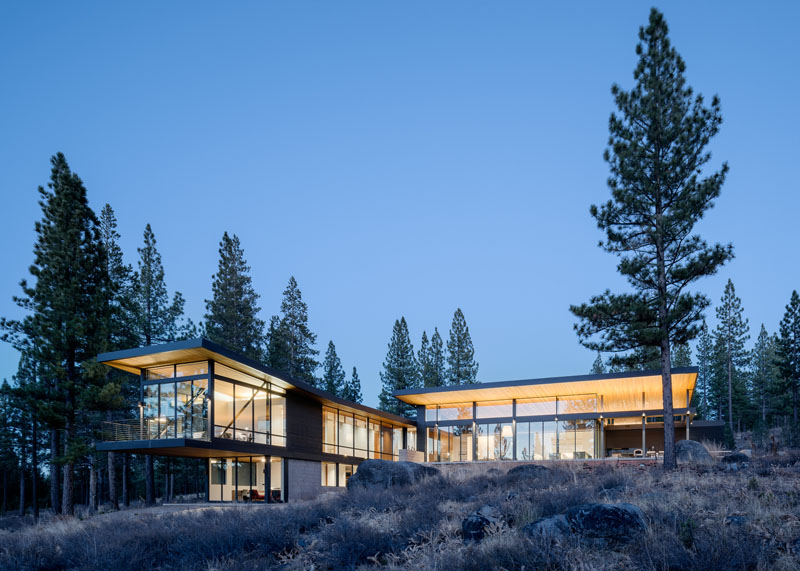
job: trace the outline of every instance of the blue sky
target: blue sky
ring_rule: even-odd
[[[638,27],[647,21],[648,3],[412,2],[271,2],[3,3],[0,7],[0,186],[2,195],[0,316],[21,315],[11,299],[32,260],[33,224],[40,217],[36,187],[47,182],[50,155],[61,150],[85,183],[95,210],[110,202],[117,214],[127,259],[133,264],[146,222],[152,223],[165,264],[168,288],[183,292],[191,318],[201,320],[223,230],[239,235],[267,318],[276,311],[290,274],[298,279],[321,350],[333,339],[347,372],[358,366],[367,404],[377,404],[379,373],[395,318],[406,316],[416,348],[423,329],[447,333],[456,306],[466,313],[483,381],[587,373],[595,356],[578,344],[568,306],[605,289],[623,287],[614,258],[595,247],[601,236],[588,212],[589,204],[607,200],[605,150],[612,82],[631,87]],[[662,2],[674,44],[687,62],[687,81],[700,93],[721,96],[724,124],[712,147],[714,168],[727,159],[732,170],[717,205],[697,229],[708,240],[734,243],[737,259],[697,287],[717,302],[728,277],[734,281],[755,335],[762,322],[774,332],[793,289],[800,288],[797,247],[798,182],[800,51],[796,43],[797,3]],[[0,378],[14,375],[18,356],[7,344],[0,345]]]

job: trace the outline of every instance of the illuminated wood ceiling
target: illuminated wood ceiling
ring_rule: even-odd
[[[547,379],[501,383],[490,383],[466,386],[462,389],[455,387],[448,387],[443,390],[428,389],[400,391],[395,394],[396,398],[413,405],[430,405],[477,401],[494,401],[498,400],[553,397],[565,397],[589,394],[597,394],[599,399],[602,394],[605,411],[619,411],[663,408],[661,374],[646,374],[636,375],[626,374],[621,376],[607,375],[591,376],[584,378]],[[672,375],[672,386],[673,404],[676,408],[687,407],[687,389],[690,399],[698,376],[696,371],[686,372],[685,369]],[[645,393],[645,402],[643,407],[642,394]]]

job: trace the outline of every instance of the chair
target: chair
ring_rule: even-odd
[[[641,457],[643,457],[643,453],[642,449],[637,449],[639,448],[635,449],[634,448],[633,454],[634,458]]]

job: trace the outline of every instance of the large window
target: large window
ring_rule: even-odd
[[[279,502],[284,501],[283,468],[282,458],[276,457],[256,457],[225,458],[211,459],[209,463],[209,497],[211,501],[234,502]]]
[[[503,401],[496,401],[480,402],[476,403],[476,418],[480,419],[507,418],[512,417],[513,411],[513,405],[511,400],[505,400]]]
[[[346,487],[348,479],[357,471],[357,465],[343,463],[325,462],[321,462],[321,485],[324,487]]]
[[[379,421],[370,420],[362,416],[328,407],[322,407],[322,451],[327,453],[366,458],[396,460],[399,454],[399,450],[402,446],[402,429]]]
[[[513,426],[511,422],[503,423],[477,424],[477,460],[509,460],[513,459],[514,449]]]
[[[285,396],[271,392],[272,386],[262,382],[260,387],[256,388],[252,385],[215,378],[214,385],[214,436],[218,438],[280,446],[285,446]],[[230,374],[232,369],[222,371]]]
[[[143,425],[139,438],[146,439],[184,438],[206,440],[208,436],[208,412],[207,378],[190,380],[149,382],[142,387],[143,405],[142,415]],[[148,379],[157,379],[174,378],[174,365],[148,370],[144,376]]]

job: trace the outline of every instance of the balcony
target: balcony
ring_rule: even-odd
[[[200,416],[183,418],[177,423],[174,418],[149,418],[138,420],[107,421],[102,423],[102,441],[107,442],[124,442],[171,439],[178,438],[209,441],[208,423],[206,418]]]

